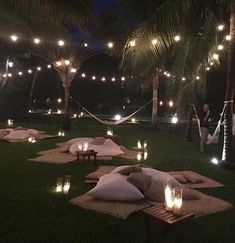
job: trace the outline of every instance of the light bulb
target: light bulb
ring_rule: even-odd
[[[38,38],[34,38],[34,42],[35,44],[39,44],[40,43],[40,39]]]
[[[221,24],[217,26],[217,28],[220,32],[221,31],[224,29],[224,25],[222,24]]]
[[[70,60],[66,60],[64,61],[65,65],[69,66],[68,65],[70,64]]]
[[[152,42],[153,45],[156,45],[157,44],[157,40],[155,39],[153,39]]]
[[[64,46],[65,42],[63,40],[59,40],[58,43],[59,46]]]
[[[174,38],[174,39],[176,42],[180,41],[181,37],[178,35],[177,34]]]
[[[13,35],[10,36],[11,40],[14,42],[16,42],[18,40],[18,36],[13,34]]]
[[[112,42],[108,42],[107,46],[109,47],[107,48],[113,48],[114,44]]]

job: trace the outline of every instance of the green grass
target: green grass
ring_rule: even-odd
[[[73,130],[63,138],[40,141],[34,144],[22,143],[13,144],[1,142],[0,147],[1,154],[0,161],[0,220],[1,224],[0,231],[0,242],[64,242],[93,243],[110,242],[115,243],[136,242],[144,242],[144,229],[145,223],[143,215],[139,213],[134,214],[127,220],[122,220],[74,206],[69,203],[70,199],[87,191],[92,187],[83,183],[85,175],[97,168],[91,164],[82,163],[78,165],[74,163],[63,165],[58,165],[29,162],[27,158],[34,158],[36,152],[46,149],[53,148],[56,142],[66,141],[70,138],[81,136],[102,136],[107,128],[93,121],[81,120],[73,123]],[[114,128],[115,133],[118,134],[118,142],[130,148],[135,148],[137,139],[148,140],[149,156],[146,163],[160,170],[193,170],[226,184],[225,188],[204,189],[200,191],[222,198],[234,204],[235,200],[235,172],[209,164],[210,158],[214,155],[219,155],[221,148],[217,146],[211,146],[209,154],[200,154],[198,147],[198,137],[195,130],[194,142],[187,142],[183,141],[184,129],[173,131],[170,139],[167,125],[161,125],[159,129],[153,130],[145,124],[130,125],[124,124]],[[235,236],[235,210],[233,209],[216,214],[194,219],[191,223],[190,242],[210,243],[215,242],[234,242]],[[36,121],[22,124],[22,125],[48,131],[50,133],[56,133],[59,127],[57,119],[48,119],[38,117]],[[57,177],[63,176],[68,174],[72,176],[72,186],[70,192],[66,195],[53,193],[51,189],[55,185]],[[151,223],[151,242],[165,242],[161,235],[161,228]],[[186,228],[182,227],[173,232],[172,242],[182,242]],[[123,159],[115,159],[110,162],[98,162],[103,165],[110,164],[120,165],[134,162]]]

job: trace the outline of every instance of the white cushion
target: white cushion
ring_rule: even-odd
[[[39,131],[35,129],[27,129],[27,130],[30,134],[35,135],[39,134]]]
[[[18,130],[16,131],[12,131],[7,135],[3,138],[5,139],[14,140],[23,140],[28,139],[29,135],[29,132],[25,130]]]
[[[93,189],[86,193],[88,195],[97,199],[112,201],[136,201],[144,198],[144,196],[137,188],[127,181],[127,176],[122,175],[118,174],[110,174],[102,176],[97,184]]]
[[[75,138],[68,141],[66,143],[72,144],[84,142],[89,142],[87,143],[94,141],[94,139],[92,138],[78,137],[80,138]]]
[[[121,170],[129,167],[133,165],[122,165],[124,166],[120,166],[111,171],[112,174],[116,174],[120,172],[118,171],[122,171]]]
[[[120,146],[115,143],[110,139],[106,139],[104,143],[101,145],[99,145],[89,144],[88,148],[92,150],[95,150],[98,154],[96,155],[101,156],[117,156],[125,153],[121,150]]]
[[[159,185],[164,187],[165,183],[168,177],[169,179],[169,176],[172,180],[173,186],[176,187],[184,187],[183,185],[178,182],[175,178],[171,177],[168,173],[161,171],[150,168],[143,168],[142,166],[141,171],[142,173],[147,175],[151,176],[152,181],[154,181],[158,183]]]

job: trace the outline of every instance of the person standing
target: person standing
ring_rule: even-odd
[[[205,146],[209,133],[209,122],[210,114],[209,105],[204,103],[202,112],[200,116],[200,127],[201,133],[200,150],[201,152],[205,152]]]

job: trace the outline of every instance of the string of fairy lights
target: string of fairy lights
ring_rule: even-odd
[[[213,53],[211,60],[208,60],[208,64],[206,67],[206,71],[210,71],[216,61],[218,61],[220,56],[218,53],[226,48],[225,47],[224,42],[228,42],[231,40],[231,36],[228,34],[224,36],[222,43],[218,44],[217,48],[218,54],[217,52]],[[89,78],[92,80],[99,80],[104,82],[110,80],[114,82],[119,79],[119,80],[124,81],[129,77],[133,78],[133,76],[123,76],[119,77],[115,76],[112,76],[108,78],[104,75],[89,75],[84,72],[80,74],[81,78]],[[47,69],[51,69],[53,67],[58,68],[64,65],[69,67],[70,73],[77,73],[78,70],[74,67],[72,61],[68,59],[62,59],[56,61],[52,64],[47,64]],[[27,73],[27,74],[31,74],[35,71],[40,71],[43,69],[40,65],[39,67],[28,69],[23,71],[19,71],[16,73],[14,73],[14,76],[22,76]],[[35,37],[30,40],[30,42],[37,46],[43,44],[44,40],[38,37]],[[11,34],[9,37],[12,42],[16,43],[22,38],[16,34]],[[158,71],[162,72],[164,76],[168,78],[175,77],[172,73],[166,70],[159,69]],[[62,48],[64,46],[66,46],[66,40],[60,39],[56,41],[55,40],[55,44]],[[138,40],[134,39],[127,44],[131,48],[138,46]],[[225,28],[225,24],[217,24],[216,28],[218,32],[222,32]],[[116,47],[113,41],[109,41],[104,44],[109,49]],[[5,78],[9,77],[9,78],[13,77],[13,72],[7,72],[0,75]],[[174,40],[176,43],[181,41],[183,37],[178,34],[174,36]],[[151,41],[152,45],[154,46],[158,44],[158,40],[154,37]],[[82,44],[84,48],[90,47],[89,42],[85,42]],[[193,78],[200,81],[200,76],[196,74]],[[9,61],[8,64],[9,67],[13,67],[13,62]],[[181,78],[182,81],[186,81],[187,77],[183,76]]]

